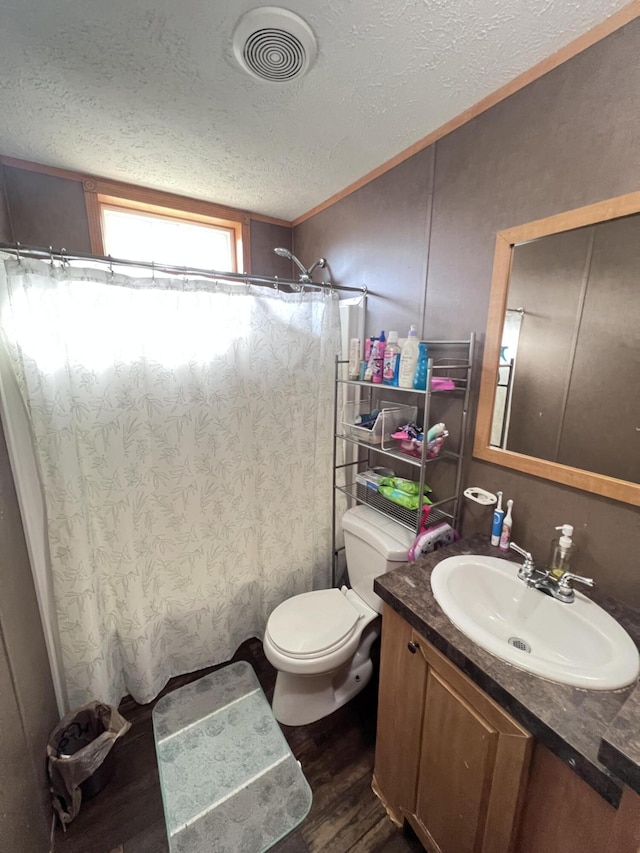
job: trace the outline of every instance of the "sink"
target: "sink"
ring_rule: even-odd
[[[470,555],[446,558],[436,565],[431,576],[431,587],[437,602],[456,627],[481,647],[514,666],[550,680],[578,687],[600,690],[618,689],[633,683],[640,673],[640,657],[633,641],[624,629],[603,609],[576,590],[574,603],[564,604],[538,590],[527,587],[517,576],[519,565],[496,557]]]

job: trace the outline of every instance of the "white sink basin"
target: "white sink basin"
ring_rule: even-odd
[[[640,673],[640,658],[636,646],[624,629],[599,606],[577,591],[575,601],[569,604],[561,603],[538,590],[529,588],[517,577],[518,565],[495,557],[470,555],[446,558],[433,569],[430,583],[437,602],[456,627],[484,649],[515,666],[556,682],[598,690],[610,690],[624,687],[634,682]]]

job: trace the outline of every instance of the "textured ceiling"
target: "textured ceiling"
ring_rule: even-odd
[[[319,45],[318,61],[305,78],[289,84],[260,82],[240,70],[232,56],[231,39],[235,23],[246,10],[269,3],[245,0],[0,0],[0,153],[201,198],[288,219],[298,216],[359,178],[623,7],[627,0],[406,0],[286,0],[285,6],[301,15],[313,28]]]

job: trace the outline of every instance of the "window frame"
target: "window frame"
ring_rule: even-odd
[[[233,232],[235,268],[227,272],[251,273],[249,237],[249,216],[247,212],[156,190],[142,188],[111,181],[87,179],[83,182],[92,253],[102,256],[105,254],[103,221],[102,212],[104,208],[118,208],[132,212],[217,227]]]

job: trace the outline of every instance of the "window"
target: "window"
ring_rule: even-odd
[[[194,222],[163,215],[138,212],[115,206],[102,205],[102,216],[104,247],[107,254],[123,259],[150,260],[163,264],[229,271],[237,271],[237,266],[234,228]]]
[[[243,212],[200,201],[102,180],[84,182],[93,251],[97,254],[138,261],[153,261],[160,265],[182,266],[231,272],[250,272],[248,261],[249,216]]]

